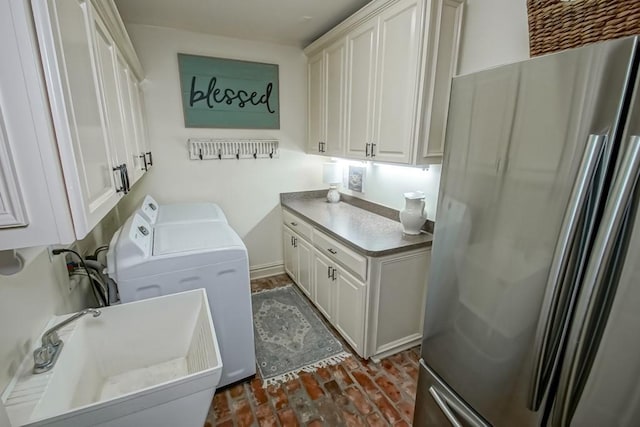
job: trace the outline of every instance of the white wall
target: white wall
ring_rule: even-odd
[[[26,264],[21,272],[10,276],[0,276],[0,395],[25,357],[29,356],[32,345],[37,342],[51,316],[74,312],[90,306],[96,306],[89,287],[77,286],[71,291],[64,256],[60,255],[50,258],[46,247],[34,247],[17,251],[25,258]],[[84,253],[92,252],[97,247],[108,243],[114,231],[119,225],[120,216],[116,207],[83,241],[76,242],[78,247]]]
[[[344,193],[392,208],[399,211],[403,209],[405,205],[404,192],[421,191],[425,193],[425,208],[428,219],[435,220],[435,216],[441,170],[441,165],[432,165],[425,169],[421,168],[386,165],[368,162],[357,162],[340,160],[345,176],[340,191]],[[349,190],[347,186],[348,165],[365,166],[366,170],[364,189],[363,193]]]
[[[218,203],[226,213],[230,223],[247,245],[252,268],[282,263],[281,224],[278,193],[321,188],[321,158],[304,154],[306,135],[306,59],[301,49],[254,41],[240,40],[165,28],[136,25],[129,25],[128,29],[147,76],[144,88],[148,127],[154,162],[154,169],[135,190],[130,199],[138,203],[147,191],[161,203],[192,201],[212,201]],[[184,127],[177,59],[177,52],[279,64],[281,130],[196,129]],[[192,161],[188,160],[186,145],[189,137],[276,138],[280,140],[280,159]],[[128,212],[135,207],[128,202]]]
[[[465,74],[499,65],[518,61],[529,57],[529,45],[526,0],[466,0],[464,14],[464,19],[462,31],[461,48],[458,65],[458,74]]]

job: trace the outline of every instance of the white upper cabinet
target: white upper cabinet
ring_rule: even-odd
[[[71,243],[75,238],[72,224],[70,219],[64,184],[57,157],[56,145],[51,127],[45,89],[40,76],[39,62],[33,36],[31,18],[28,4],[3,0],[0,4],[0,52],[3,63],[0,69],[0,250],[45,245],[53,243]]]
[[[313,57],[309,58],[307,67],[308,73],[308,137],[308,153],[319,154],[323,152],[323,145],[325,137],[324,133],[325,129],[324,122],[324,105],[325,101],[324,92],[324,52],[321,51]]]
[[[308,152],[316,154],[333,155],[341,155],[344,149],[344,128],[346,69],[346,45],[343,39],[338,41],[324,49],[308,61],[308,98],[309,102],[308,109],[309,122],[308,127]]]
[[[375,18],[365,22],[347,36],[348,66],[348,82],[346,128],[346,156],[351,157],[357,157],[361,158],[368,157],[370,145],[374,139],[373,133],[375,98],[378,32],[378,19]]]
[[[421,24],[421,7],[423,3],[412,0],[403,0],[382,12],[379,18],[379,41],[378,46],[376,112],[374,123],[375,132],[370,151],[370,158],[381,161],[406,163],[410,161],[416,110],[419,54],[419,39]]]
[[[144,171],[140,161],[145,152],[139,149],[140,135],[138,115],[142,115],[137,84],[126,79],[133,79],[131,69],[141,78],[141,68],[112,1],[66,0],[49,1],[32,0],[33,11],[60,160],[64,174],[76,238],[81,240],[114,207]],[[133,86],[136,90],[134,96],[130,91]]]
[[[343,114],[344,138],[342,151],[333,150],[319,154],[405,164],[419,164],[432,163],[441,159],[449,96],[450,81],[456,66],[462,10],[462,0],[378,0],[370,3],[306,48],[310,69],[319,52],[341,43],[346,42],[346,79]],[[309,78],[309,129],[317,129],[324,119],[315,114],[317,105],[323,105],[328,93],[311,89],[316,82]],[[339,109],[335,108],[330,111],[337,116]],[[308,147],[314,147],[310,139]],[[339,124],[335,117],[333,123]]]

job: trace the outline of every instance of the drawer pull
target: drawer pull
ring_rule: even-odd
[[[328,266],[328,278],[331,278],[331,273],[332,267],[330,266]]]
[[[334,255],[337,254],[337,251],[331,248],[330,248],[328,249],[327,250],[327,251]]]
[[[295,226],[299,225],[295,222],[290,222],[291,225],[295,227]]]

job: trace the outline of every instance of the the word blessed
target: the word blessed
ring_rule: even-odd
[[[209,81],[207,91],[196,90],[196,75],[191,78],[190,101],[190,106],[193,107],[195,103],[205,102],[210,109],[214,108],[216,104],[222,104],[231,105],[236,101],[239,108],[244,108],[249,104],[254,106],[265,105],[269,113],[275,113],[270,104],[273,87],[273,85],[270,81],[266,86],[264,93],[260,94],[254,91],[250,92],[241,89],[237,90],[229,88],[223,89],[216,87],[217,83],[217,77],[212,77]]]

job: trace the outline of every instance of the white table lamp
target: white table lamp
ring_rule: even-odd
[[[338,185],[342,182],[342,171],[340,165],[337,163],[323,163],[323,183],[329,184],[330,188],[327,194],[327,201],[331,203],[337,203],[340,199],[340,194],[337,189]]]

